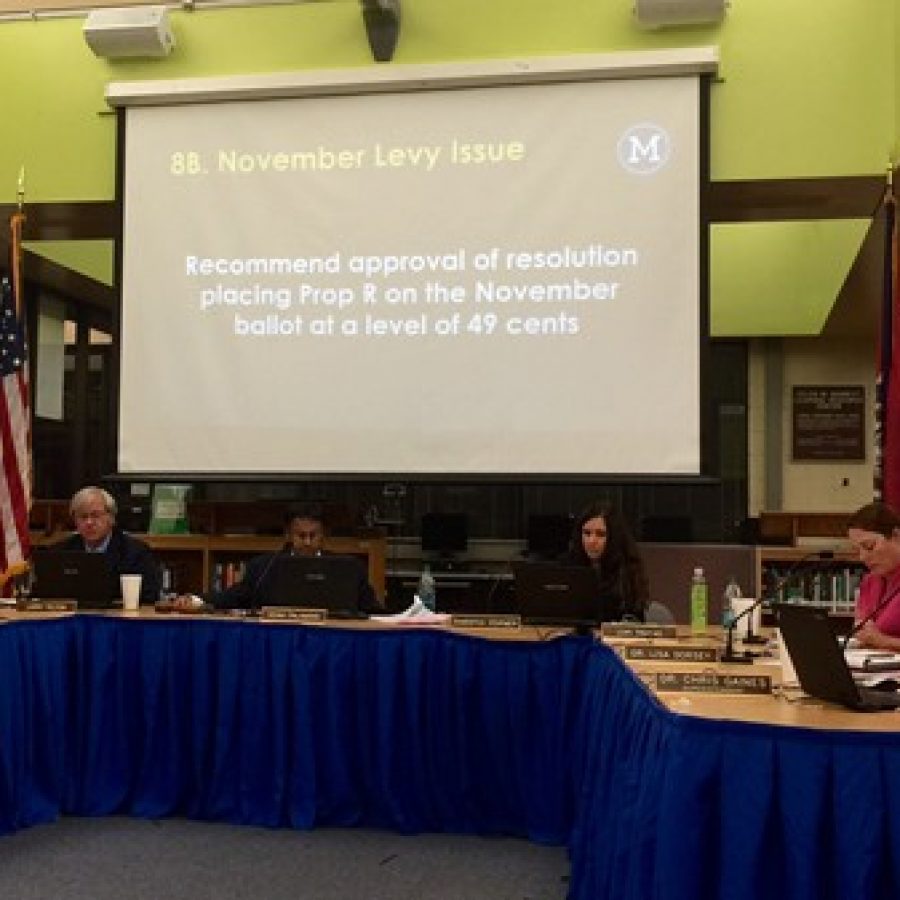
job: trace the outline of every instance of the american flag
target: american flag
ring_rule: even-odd
[[[25,562],[30,554],[29,515],[31,504],[31,437],[27,345],[21,306],[13,280],[4,276],[0,281],[0,379],[2,386],[0,397],[0,455],[2,459],[2,472],[0,476],[0,531],[2,535],[2,556],[0,567],[4,580],[25,570]]]

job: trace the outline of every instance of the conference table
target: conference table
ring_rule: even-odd
[[[568,848],[571,861],[570,898],[775,898],[860,900],[900,897],[900,720],[896,713],[860,714],[770,696],[654,695],[611,647],[589,637],[459,632],[444,628],[343,627],[153,614],[6,614],[0,626],[0,832],[7,833],[66,815],[176,816],[268,827],[365,827],[391,830],[513,835]]]

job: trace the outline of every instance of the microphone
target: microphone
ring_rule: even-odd
[[[758,644],[767,642],[763,637],[754,635],[752,627],[752,615],[767,599],[762,591],[762,596],[736,616],[730,619],[727,629],[725,648],[720,657],[720,661],[735,663],[752,663],[755,657],[748,650],[741,654],[734,652],[734,632],[737,625],[742,619],[749,617],[746,637],[742,640],[745,644],[749,643]],[[775,584],[772,594],[777,598],[780,593],[791,581],[805,564],[813,560],[829,560],[834,558],[834,551],[828,550],[822,550],[806,554],[794,562]]]
[[[286,541],[279,550],[271,555],[251,590],[250,603],[250,609],[258,609],[260,605],[258,601],[261,587],[272,569],[276,561],[285,555],[290,553],[292,549],[292,545],[290,541]]]
[[[898,597],[898,590],[887,592],[876,605],[871,612],[853,626],[845,638],[841,649],[846,650],[850,641],[865,625],[874,620],[877,616],[890,602]]]

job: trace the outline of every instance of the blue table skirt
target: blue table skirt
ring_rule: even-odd
[[[438,632],[350,631],[238,622],[162,619],[146,621],[80,616],[52,621],[16,622],[0,626],[0,831],[7,832],[65,815],[179,816],[276,827],[363,826],[398,830],[520,835],[540,842],[568,844],[572,860],[571,898],[680,899],[777,897],[846,900],[900,897],[900,737],[893,735],[787,729],[677,717],[660,707],[609,649],[575,638],[536,643],[487,641]]]

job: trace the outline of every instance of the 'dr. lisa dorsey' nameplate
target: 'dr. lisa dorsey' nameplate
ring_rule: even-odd
[[[321,623],[326,621],[328,612],[324,609],[317,609],[288,606],[262,606],[259,618],[273,620],[286,620],[309,623]]]
[[[719,651],[714,647],[704,647],[688,646],[677,644],[632,644],[617,648],[622,657],[627,660],[652,662],[661,661],[667,661],[691,663],[713,663],[718,661]]]
[[[673,638],[677,636],[676,625],[631,623],[627,622],[618,622],[614,623],[603,623],[601,627],[602,637],[633,638]]]
[[[660,692],[695,692],[763,695],[771,693],[772,685],[770,676],[766,675],[679,672],[656,673],[656,690]]]

